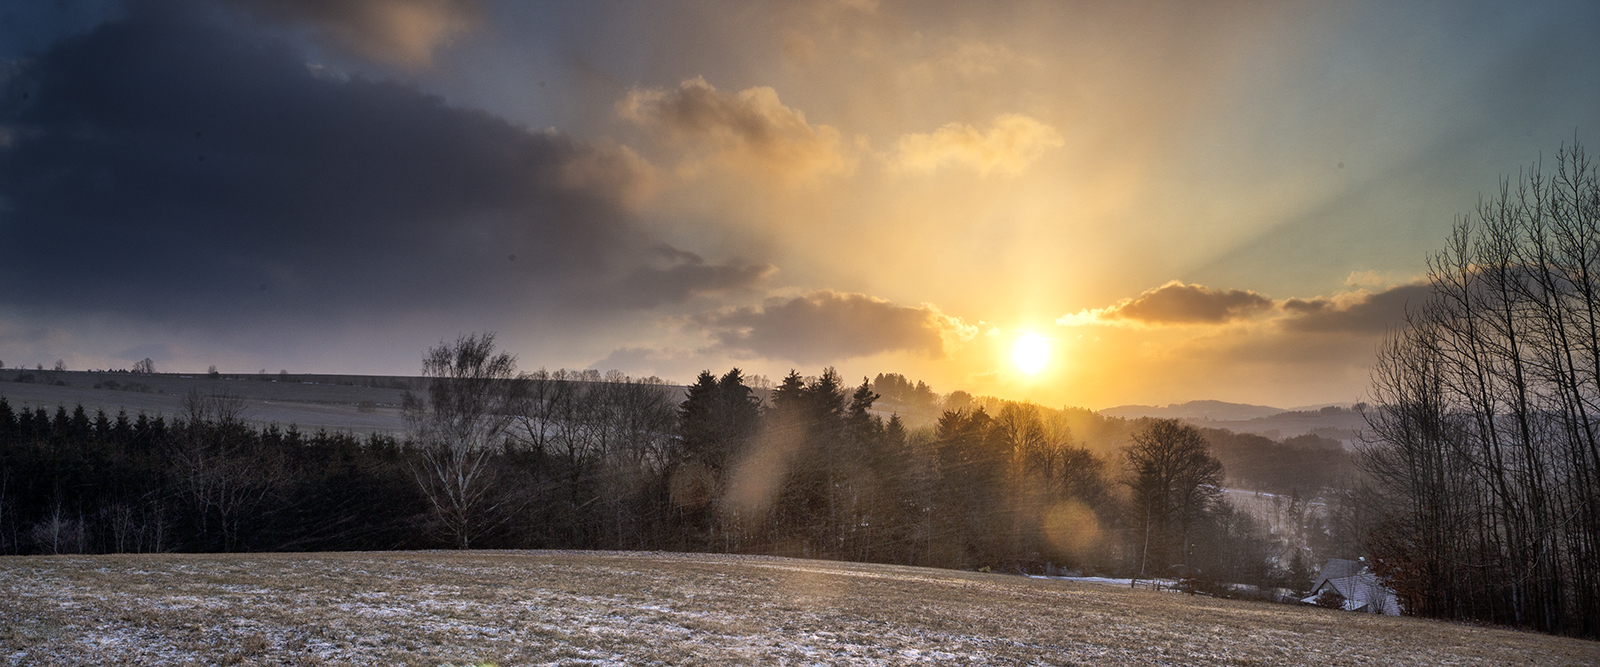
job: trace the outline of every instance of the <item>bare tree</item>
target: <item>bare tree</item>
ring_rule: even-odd
[[[79,518],[75,519],[65,513],[64,509],[57,503],[51,507],[50,513],[32,527],[29,534],[40,553],[61,554],[84,553],[88,541],[83,520]]]
[[[227,390],[204,394],[192,388],[185,396],[182,403],[182,418],[189,423],[213,423],[219,426],[231,427],[241,425],[244,412],[245,401],[242,397]]]
[[[7,530],[8,525],[12,523],[10,516],[16,512],[15,503],[10,500],[9,492],[10,470],[0,467],[0,552],[13,553],[17,546],[18,538],[15,529]]]
[[[1500,191],[1459,222],[1444,249],[1429,262],[1430,299],[1412,306],[1405,328],[1391,335],[1372,374],[1375,409],[1366,414],[1375,437],[1364,453],[1363,468],[1375,483],[1368,504],[1385,519],[1367,538],[1379,572],[1397,592],[1408,613],[1518,625],[1553,632],[1600,636],[1600,445],[1600,171],[1576,145],[1556,153],[1554,175],[1535,164],[1517,183],[1502,181]]]
[[[442,342],[424,355],[423,375],[429,378],[426,401],[407,394],[403,409],[408,429],[421,451],[413,467],[414,476],[442,526],[459,549],[469,549],[473,539],[507,518],[511,498],[498,490],[492,460],[504,448],[507,431],[520,404],[525,385],[512,355],[495,351],[494,333],[462,335],[452,344]]]
[[[238,547],[242,524],[258,510],[281,488],[287,475],[283,463],[276,453],[263,447],[243,420],[244,399],[227,391],[204,394],[192,389],[185,397],[179,424],[180,435],[169,442],[167,454],[181,496],[195,508],[202,534],[210,533],[213,521],[221,535],[221,549],[230,551]]]

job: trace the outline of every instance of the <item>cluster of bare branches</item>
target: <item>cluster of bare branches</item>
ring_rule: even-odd
[[[1220,500],[1223,465],[1209,453],[1209,445],[1199,430],[1174,420],[1157,420],[1132,435],[1132,443],[1125,454],[1131,474],[1127,483],[1133,492],[1133,516],[1141,539],[1139,575],[1144,576],[1148,571],[1152,555],[1157,563],[1183,563],[1203,517]]]
[[[507,353],[495,351],[492,334],[459,337],[455,344],[432,347],[424,358],[423,375],[429,378],[426,400],[407,394],[404,406],[405,421],[422,454],[415,460],[413,472],[437,519],[459,548],[469,548],[473,536],[485,529],[484,518],[500,515],[508,497],[495,493],[495,468],[489,464],[501,449],[523,386],[517,376],[515,359]]]
[[[1368,416],[1377,439],[1366,451],[1363,466],[1376,482],[1374,500],[1384,519],[1369,541],[1379,564],[1411,613],[1510,624],[1557,632],[1600,637],[1600,431],[1600,187],[1595,164],[1575,145],[1556,154],[1553,176],[1535,165],[1517,182],[1503,181],[1498,195],[1480,204],[1475,215],[1459,220],[1446,248],[1430,261],[1431,300],[1411,308],[1406,327],[1386,340],[1373,376],[1376,408]]]
[[[198,532],[205,535],[216,534],[224,551],[237,550],[242,525],[263,506],[273,501],[286,482],[287,474],[280,455],[250,436],[252,429],[243,419],[245,401],[238,396],[226,391],[207,394],[192,389],[184,398],[182,411],[175,421],[174,436],[166,441],[163,453],[177,498],[193,510]],[[135,511],[130,505],[110,508],[120,541],[124,541],[121,528]],[[158,508],[145,501],[145,512],[160,512]]]
[[[431,509],[435,527],[462,550],[516,518],[531,506],[579,508],[600,500],[614,521],[603,524],[619,534],[632,534],[632,505],[650,492],[648,481],[661,475],[676,422],[673,391],[657,378],[636,380],[615,372],[518,372],[514,356],[495,350],[493,333],[462,335],[456,342],[431,348],[424,357],[423,374],[429,378],[426,398],[407,395],[404,412],[411,437],[420,454],[412,459],[412,472]],[[521,458],[534,465],[508,465],[507,458]],[[518,469],[544,474],[516,474]]]

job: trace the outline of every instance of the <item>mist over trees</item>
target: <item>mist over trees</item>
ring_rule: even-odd
[[[1340,441],[1311,434],[1290,437],[1277,441],[1253,433],[1235,433],[1224,429],[1202,428],[1201,432],[1209,445],[1211,454],[1224,466],[1227,487],[1241,489],[1307,497],[1318,494],[1321,489],[1350,488],[1357,473],[1353,459]]]
[[[1376,440],[1366,449],[1360,466],[1373,480],[1364,502],[1377,523],[1367,539],[1379,571],[1394,588],[1408,611],[1435,617],[1473,620],[1590,637],[1600,636],[1600,348],[1600,188],[1595,165],[1579,146],[1559,150],[1551,168],[1536,164],[1457,224],[1446,247],[1429,262],[1430,300],[1411,307],[1405,328],[1389,336],[1373,374],[1375,407],[1367,415]]]

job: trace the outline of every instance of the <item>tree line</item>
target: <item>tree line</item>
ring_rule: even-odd
[[[1595,166],[1579,146],[1556,154],[1553,175],[1535,165],[1515,185],[1508,180],[1470,216],[1458,221],[1445,249],[1429,261],[1430,298],[1410,307],[1404,328],[1389,336],[1374,371],[1374,407],[1367,413],[1374,437],[1361,464],[1371,480],[1364,503],[1375,524],[1367,540],[1379,569],[1409,611],[1430,616],[1504,624],[1590,637],[1600,636],[1600,354],[1600,186]]]
[[[809,378],[792,371],[762,399],[739,370],[701,374],[686,392],[656,379],[587,372],[518,372],[513,357],[495,349],[492,335],[471,335],[429,350],[423,361],[427,390],[406,400],[406,438],[251,426],[236,396],[189,394],[180,413],[167,417],[89,414],[81,408],[15,410],[0,397],[0,553],[28,553],[505,548],[649,549],[771,554],[958,568],[1037,572],[1053,567],[1113,575],[1186,579],[1195,586],[1226,592],[1226,583],[1255,584],[1263,589],[1304,587],[1312,554],[1269,533],[1262,522],[1221,499],[1224,471],[1205,432],[1174,421],[1103,419],[1092,413],[990,399],[965,399],[926,427],[908,428],[897,414],[880,414],[873,380],[850,386],[832,368]],[[1105,447],[1114,434],[1129,436],[1124,448]]]

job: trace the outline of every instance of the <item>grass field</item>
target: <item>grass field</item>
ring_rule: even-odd
[[[383,665],[862,664],[1070,665],[1079,664],[1600,665],[1600,643],[1489,628],[980,573],[760,557],[610,552],[417,552],[399,553],[0,557],[0,662],[19,665],[147,664],[152,665]]]

